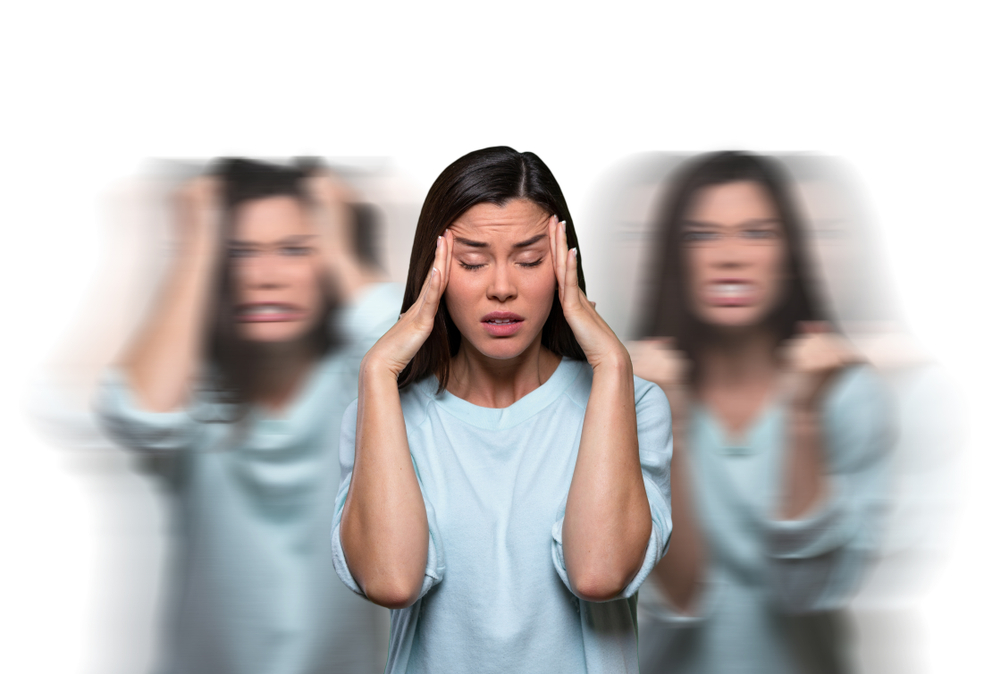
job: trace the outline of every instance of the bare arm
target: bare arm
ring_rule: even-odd
[[[362,363],[359,381],[358,419],[354,469],[341,521],[341,540],[351,573],[370,601],[390,608],[403,608],[416,601],[423,581],[429,538],[426,509],[411,459],[397,384],[398,375],[419,349],[430,333],[450,268],[451,236],[449,232],[439,243],[432,270],[416,302],[367,354]]]
[[[672,348],[670,340],[662,341],[649,340],[630,344],[630,349],[637,375],[659,385],[670,401],[673,443],[673,455],[670,472],[671,484],[671,513],[673,528],[669,547],[664,557],[654,568],[652,575],[675,609],[682,613],[691,614],[700,596],[700,587],[705,574],[706,559],[703,537],[695,515],[692,469],[687,449],[688,409],[688,378],[689,364],[680,352]]]
[[[191,382],[196,375],[201,361],[211,294],[211,284],[216,270],[219,244],[218,237],[218,184],[213,178],[201,177],[186,185],[178,195],[179,245],[165,284],[155,307],[120,361],[140,406],[150,411],[161,412],[174,410],[186,402]]]
[[[550,224],[550,239],[563,311],[594,372],[592,388],[585,414],[579,452],[568,496],[563,527],[563,547],[567,573],[574,590],[581,598],[593,601],[607,600],[621,593],[640,568],[651,532],[652,521],[639,458],[632,365],[627,351],[580,290],[577,281],[576,251],[568,251],[564,226],[553,218]]]
[[[783,384],[789,402],[788,429],[788,445],[783,480],[783,497],[779,506],[778,518],[788,520],[799,519],[826,497],[828,490],[826,474],[827,470],[821,420],[821,408],[823,397],[833,379],[846,366],[859,361],[859,357],[842,338],[828,331],[823,323],[802,323],[799,334],[785,349],[787,372]]]
[[[307,188],[311,197],[313,217],[320,233],[320,245],[333,293],[349,303],[354,301],[368,284],[386,280],[383,273],[359,258],[356,252],[356,225],[351,205],[356,202],[357,196],[346,183],[327,170],[307,179]]]

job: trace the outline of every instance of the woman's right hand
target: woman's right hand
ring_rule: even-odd
[[[667,396],[670,404],[673,422],[676,427],[687,418],[689,391],[690,360],[680,350],[676,349],[672,338],[661,338],[630,342],[628,346],[635,375],[659,385]]]
[[[453,243],[453,234],[447,230],[444,235],[439,237],[432,267],[415,302],[368,352],[362,364],[362,372],[370,371],[373,366],[379,369],[385,368],[396,378],[417,353],[432,331],[440,302],[449,281]]]
[[[181,250],[188,252],[202,245],[214,246],[218,240],[221,226],[222,213],[221,202],[222,183],[217,177],[203,175],[187,182],[178,191],[175,197],[178,239]]]

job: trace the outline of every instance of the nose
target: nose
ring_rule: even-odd
[[[735,236],[725,236],[717,245],[715,248],[712,261],[714,266],[725,268],[736,268],[744,266],[747,262],[747,247]]]
[[[242,271],[242,279],[247,287],[254,289],[271,289],[280,288],[286,285],[284,266],[279,256],[270,254],[257,255],[244,265]]]
[[[489,298],[500,302],[504,302],[517,296],[517,291],[509,270],[506,264],[499,264],[494,266],[494,271],[487,292]]]

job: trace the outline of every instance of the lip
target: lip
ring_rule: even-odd
[[[757,294],[756,284],[746,278],[715,278],[705,283],[704,289],[705,297],[708,303],[714,306],[725,307],[740,307],[751,306],[756,302]],[[728,292],[718,292],[717,286],[733,286]]]
[[[246,303],[237,306],[235,312],[236,321],[242,323],[258,323],[298,321],[305,318],[305,311],[301,308],[291,304],[276,302],[259,302],[257,303]],[[273,307],[276,309],[265,313],[251,313],[263,307]]]
[[[496,337],[506,337],[511,336],[520,330],[524,322],[525,318],[513,312],[501,311],[494,311],[481,318],[481,324],[489,335]],[[493,321],[504,321],[499,323]]]

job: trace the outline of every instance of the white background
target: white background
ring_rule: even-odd
[[[89,625],[102,598],[93,581],[99,565],[102,521],[73,470],[29,431],[20,409],[25,382],[64,334],[100,262],[102,205],[108,189],[149,157],[207,157],[223,154],[264,155],[386,156],[422,190],[451,161],[470,150],[499,143],[537,152],[555,172],[574,211],[583,250],[599,223],[587,219],[595,185],[611,164],[636,151],[740,148],[763,151],[813,150],[844,157],[858,170],[875,203],[910,323],[925,345],[954,372],[963,389],[969,422],[964,458],[963,511],[949,563],[925,601],[925,645],[933,671],[989,671],[995,652],[996,569],[997,443],[987,435],[996,416],[995,283],[1000,212],[996,21],[988,2],[826,3],[823,8],[802,2],[554,3],[537,2],[473,3],[117,2],[23,3],[0,19],[0,176],[3,194],[2,273],[6,306],[2,328],[3,394],[2,563],[3,657],[20,671],[68,673],[94,671]]]

